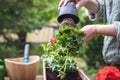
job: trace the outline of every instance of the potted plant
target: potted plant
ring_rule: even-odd
[[[44,80],[82,80],[78,73],[79,72],[77,68],[78,67],[76,62],[75,62],[73,57],[77,57],[75,56],[79,55],[81,46],[82,46],[82,42],[84,37],[84,35],[83,31],[79,30],[78,28],[74,28],[67,26],[64,27],[59,29],[59,33],[56,36],[56,38],[51,39],[49,43],[47,45],[43,44],[42,43],[43,50],[44,48],[44,53],[41,57],[41,58],[43,61],[43,70]]]

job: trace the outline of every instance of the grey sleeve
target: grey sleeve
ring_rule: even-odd
[[[99,11],[95,14],[91,13],[93,12],[87,11],[88,12],[88,16],[91,21],[94,21],[99,19],[103,19],[105,16],[105,8],[104,1],[102,0],[97,0],[99,4]]]
[[[117,39],[120,43],[120,21],[114,21],[113,25],[115,26],[115,29],[117,33]]]
[[[115,16],[112,17],[113,21],[113,25],[115,26],[115,29],[117,33],[117,39],[120,43],[120,10],[118,6],[117,9],[116,8],[113,14]]]

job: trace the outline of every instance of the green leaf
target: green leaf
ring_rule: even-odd
[[[0,65],[3,65],[4,63],[4,62],[1,58],[0,60]]]
[[[4,73],[5,71],[5,69],[3,65],[0,65],[0,73]]]

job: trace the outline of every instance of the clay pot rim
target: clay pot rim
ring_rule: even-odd
[[[22,65],[28,65],[38,62],[40,59],[40,57],[35,55],[33,56],[29,56],[29,58],[34,57],[36,57],[35,60],[31,61],[31,62],[26,64],[26,63],[21,62],[17,62],[14,60],[18,59],[22,59],[24,57],[14,58],[8,58],[4,59],[4,61],[9,63]]]

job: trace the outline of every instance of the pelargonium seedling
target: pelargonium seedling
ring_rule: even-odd
[[[82,44],[84,37],[85,36],[83,31],[78,29],[79,28],[74,28],[67,26],[64,27],[59,29],[59,33],[56,36],[56,38],[51,39],[49,43],[47,44],[42,44],[41,46],[43,47],[44,53],[41,57],[42,60],[46,62],[47,66],[51,68],[53,72],[58,72],[58,75],[56,76],[60,77],[61,80],[65,77],[67,73],[73,71],[77,71],[77,64],[74,60],[73,57],[74,57],[80,54],[80,49],[82,46]]]

